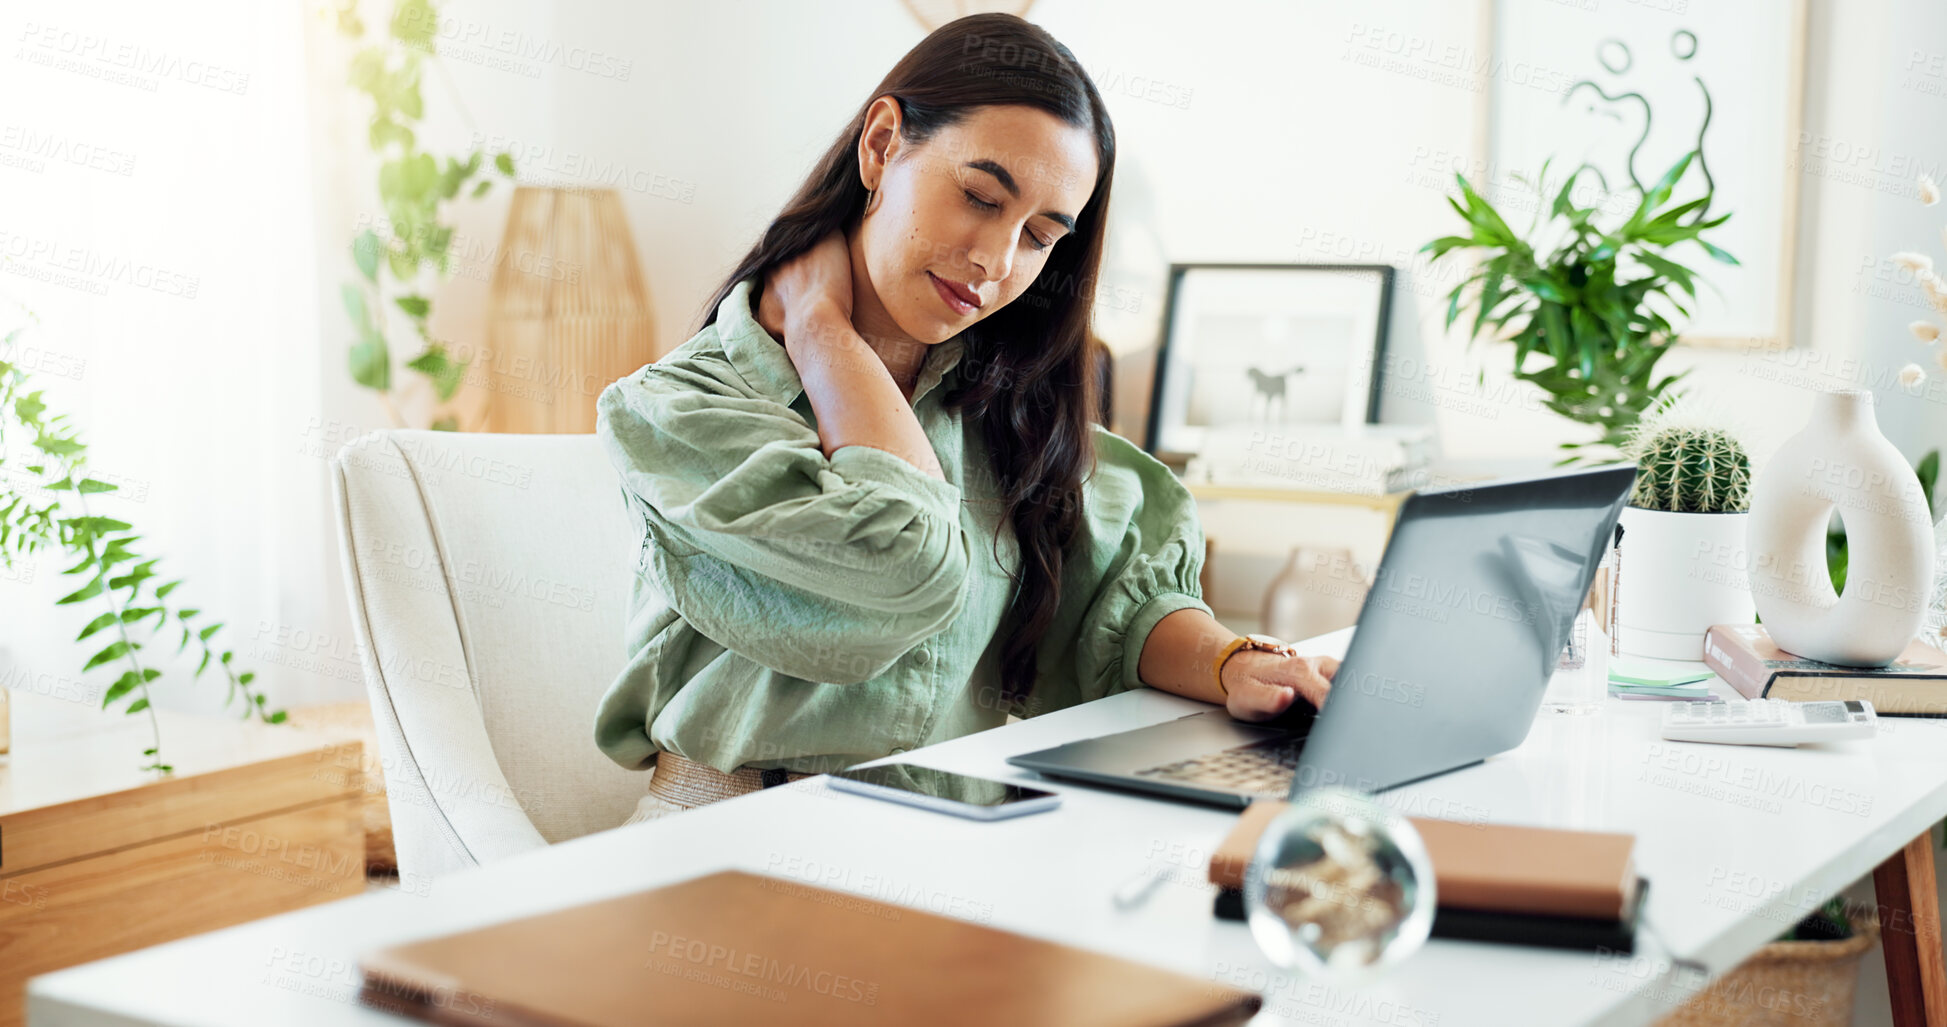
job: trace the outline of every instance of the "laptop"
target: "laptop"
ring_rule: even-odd
[[[1634,482],[1636,466],[1624,464],[1415,493],[1405,500],[1322,711],[1301,699],[1275,720],[1246,724],[1215,708],[1157,725],[1011,757],[1008,763],[1052,777],[1112,786],[1239,809],[1260,798],[1296,797],[1309,788],[1335,786],[1375,793],[1475,764],[1519,745],[1528,734],[1605,548],[1610,545]]]

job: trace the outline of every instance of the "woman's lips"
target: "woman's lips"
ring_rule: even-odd
[[[955,313],[963,316],[973,313],[980,305],[976,302],[971,302],[966,297],[973,294],[965,293],[929,271],[928,275],[940,296]]]

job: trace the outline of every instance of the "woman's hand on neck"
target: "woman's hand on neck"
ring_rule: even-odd
[[[771,312],[758,314],[767,331],[775,331],[764,319],[782,326],[784,348],[799,376],[805,396],[813,410],[822,450],[828,458],[846,445],[863,445],[892,452],[931,477],[945,479],[942,467],[911,405],[911,381],[901,382],[884,361],[880,350],[864,337],[840,305],[804,286],[810,275],[798,263],[808,255],[784,263],[774,272],[779,284],[775,298],[768,294],[759,304]],[[838,256],[845,258],[843,237],[836,233],[813,249],[826,261],[835,253],[827,245],[836,239]]]
[[[843,233],[833,231],[804,253],[773,268],[764,277],[756,316],[760,326],[789,347],[822,339],[832,343],[848,336],[872,350],[908,399],[912,395],[927,348],[903,332],[885,311],[874,287],[855,231]]]
[[[790,344],[794,336],[804,336],[825,325],[849,321],[853,306],[851,264],[843,237],[833,232],[801,254],[766,271],[761,284],[761,296],[756,314],[759,324],[776,339]]]

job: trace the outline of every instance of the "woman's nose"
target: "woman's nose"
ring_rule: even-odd
[[[1011,267],[1014,251],[1014,232],[1006,227],[996,226],[981,233],[967,252],[967,259],[987,280],[997,282],[1005,280],[1011,272]]]

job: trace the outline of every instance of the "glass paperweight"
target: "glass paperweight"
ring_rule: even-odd
[[[1274,964],[1309,975],[1352,984],[1376,977],[1417,951],[1429,934],[1437,901],[1432,865],[1419,836],[1408,820],[1365,795],[1340,788],[1316,788],[1305,792],[1266,826],[1247,873],[1244,894],[1248,925],[1259,947]]]

